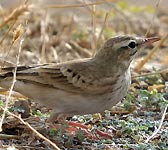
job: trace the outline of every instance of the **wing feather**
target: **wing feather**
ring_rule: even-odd
[[[99,88],[94,80],[94,75],[92,78],[84,75],[77,71],[78,70],[73,71],[73,67],[69,67],[69,65],[55,64],[41,64],[43,65],[27,66],[23,66],[17,67],[17,80],[22,81],[26,83],[38,84],[44,86],[50,87],[52,88],[64,90],[68,92],[71,92],[75,94],[83,93],[84,94],[104,94],[104,93],[109,87],[104,86],[103,88]],[[11,80],[13,77],[13,72],[14,67],[9,67],[7,68],[3,68],[1,69],[5,72],[0,75],[0,78],[2,78],[6,80]]]

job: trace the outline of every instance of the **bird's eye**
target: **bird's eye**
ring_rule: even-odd
[[[136,43],[133,41],[132,41],[128,44],[128,48],[129,46],[132,50],[133,49],[136,47]]]

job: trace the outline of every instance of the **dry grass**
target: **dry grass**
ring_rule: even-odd
[[[16,66],[14,73],[13,83],[10,90],[8,98],[6,99],[4,111],[1,120],[2,131],[3,130],[4,118],[7,120],[7,124],[11,125],[8,117],[5,118],[6,111],[10,117],[12,116],[11,120],[17,118],[24,126],[18,124],[14,126],[14,130],[16,126],[23,130],[21,135],[25,137],[32,142],[32,147],[28,145],[25,141],[22,143],[23,139],[18,136],[13,135],[9,136],[4,134],[0,134],[0,138],[4,139],[6,138],[10,139],[12,138],[17,141],[20,141],[25,147],[29,149],[36,147],[36,144],[41,146],[41,148],[47,149],[48,143],[57,150],[60,147],[75,147],[75,145],[71,143],[73,145],[63,145],[63,143],[59,144],[59,147],[55,143],[59,143],[60,140],[65,140],[66,135],[57,135],[57,137],[63,137],[58,140],[49,134],[50,130],[44,131],[47,125],[44,119],[42,120],[38,118],[35,123],[36,127],[43,125],[42,131],[38,131],[32,127],[33,120],[30,116],[29,124],[19,116],[8,111],[11,106],[11,101],[9,100],[11,96],[13,87],[16,80],[16,70],[18,65],[22,64],[27,65],[47,62],[48,63],[54,62],[55,63],[75,59],[89,57],[95,53],[95,52],[109,36],[121,34],[136,34],[145,35],[146,31],[150,31],[148,36],[163,36],[163,33],[159,30],[166,25],[160,21],[156,13],[151,14],[149,18],[145,12],[142,16],[135,15],[131,12],[126,10],[125,12],[118,8],[115,4],[107,11],[97,6],[106,3],[106,1],[98,1],[94,3],[88,3],[67,5],[45,6],[38,10],[36,7],[27,3],[21,5],[15,8],[3,10],[0,20],[0,27],[2,30],[0,44],[2,50],[0,55],[2,60],[1,66],[12,64]],[[77,7],[84,7],[87,13],[83,20],[76,15],[74,10],[72,17],[67,17],[67,15],[58,13],[52,14],[45,10],[49,8],[58,8],[65,9],[66,13],[70,11],[69,8],[74,9]],[[159,45],[150,52],[150,54],[145,54],[149,63],[157,61],[155,59],[151,60],[151,54],[160,52],[155,50],[166,44],[167,34],[162,40]],[[123,111],[111,111],[111,113],[115,119],[113,112],[122,118],[126,114],[132,114],[134,110],[139,111],[137,108],[139,106],[134,106],[132,110]],[[89,147],[82,143],[78,144],[80,148],[85,147],[91,150],[92,144],[96,141],[89,141],[88,139]],[[37,110],[38,106],[32,102],[32,109]],[[153,15],[159,23],[151,21],[151,16]],[[47,113],[49,111],[42,107],[40,107],[42,112]],[[120,133],[113,131],[112,133],[117,137]],[[147,139],[147,144],[154,137],[152,136]],[[148,62],[144,62],[138,69],[139,70]],[[152,75],[144,70],[143,75]],[[144,77],[140,74],[136,74],[135,77]],[[114,147],[119,150],[120,144],[116,145]],[[13,63],[3,63],[3,60],[9,61]],[[99,118],[95,123],[103,120]],[[165,85],[161,88],[164,92]],[[75,139],[76,137],[72,141],[81,141]],[[111,0],[106,5],[110,5]],[[24,33],[24,43],[22,36]],[[161,74],[163,72],[157,72],[157,74]],[[3,92],[0,97],[4,97]],[[25,99],[25,97],[20,97],[20,99]],[[138,24],[135,28],[134,24]],[[19,97],[15,97],[15,99],[19,99]],[[164,112],[162,116],[166,116]],[[33,136],[34,132],[37,136]],[[41,134],[42,132],[46,137]],[[162,124],[164,119],[162,118]],[[39,140],[40,137],[43,140]],[[108,120],[105,116],[104,118]],[[119,112],[119,114],[115,113]],[[107,147],[111,144],[107,145]]]

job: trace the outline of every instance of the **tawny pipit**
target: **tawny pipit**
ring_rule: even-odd
[[[125,96],[131,82],[130,73],[130,64],[134,58],[136,54],[141,48],[154,42],[160,39],[155,37],[149,38],[145,38],[130,36],[117,36],[119,37],[114,37],[106,41],[104,45],[97,51],[96,55],[91,58],[76,60],[58,64],[46,64],[31,66],[21,66],[17,68],[17,80],[14,87],[14,90],[24,95],[53,110],[50,119],[52,122],[57,119],[61,117],[66,115],[71,116],[78,114],[78,115],[102,112],[107,109],[109,109],[123,99],[124,95]],[[2,72],[0,75],[0,86],[7,89],[11,86],[13,75],[12,71],[14,67],[10,67],[6,68],[2,68]]]

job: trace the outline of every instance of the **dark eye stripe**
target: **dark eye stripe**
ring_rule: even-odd
[[[131,49],[129,48],[134,49],[128,46],[124,46],[119,49]],[[134,48],[138,46],[138,44],[136,43]]]
[[[123,50],[128,49],[130,47],[126,46],[124,46],[119,49]]]

